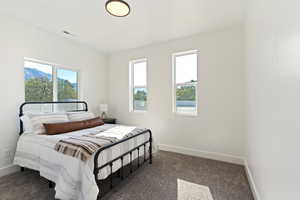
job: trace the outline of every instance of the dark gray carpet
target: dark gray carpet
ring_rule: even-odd
[[[189,156],[161,151],[154,156],[153,165],[148,164],[144,165],[116,186],[111,192],[107,193],[104,199],[109,200],[177,200],[177,179],[181,179],[190,182],[207,186],[210,188],[214,200],[253,200],[252,196],[243,166]],[[48,189],[48,182],[44,179],[39,177],[38,173],[30,171],[25,171],[0,178],[0,200],[43,200],[54,199],[54,190]]]

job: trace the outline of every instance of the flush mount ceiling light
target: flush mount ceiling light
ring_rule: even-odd
[[[114,16],[119,17],[123,17],[127,16],[130,12],[130,8],[129,4],[122,0],[108,0],[106,3],[105,7],[108,13]]]

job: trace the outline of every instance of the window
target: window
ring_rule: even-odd
[[[61,68],[56,65],[48,64],[34,61],[30,60],[24,60],[24,68],[25,90],[25,101],[43,101],[41,102],[50,101],[72,101],[77,100],[79,96],[78,93],[79,89],[78,80],[78,72],[72,70],[66,69]]]
[[[51,65],[46,64],[36,63],[28,61],[24,61],[24,67],[25,89],[25,100],[26,102],[31,101],[53,101],[53,69]]]
[[[130,62],[130,84],[130,111],[146,111],[147,109],[147,60],[145,59],[141,59],[139,60],[135,60]]]
[[[57,100],[60,101],[73,101],[78,99],[78,81],[77,72],[75,71],[64,69],[57,68]]]
[[[198,63],[198,55],[196,50],[191,51],[178,53],[173,54],[172,58],[173,60],[173,112],[180,114],[191,115],[197,115],[197,91],[198,77],[197,73]]]

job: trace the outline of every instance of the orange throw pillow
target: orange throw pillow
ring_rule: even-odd
[[[54,135],[66,133],[70,132],[84,129],[91,128],[98,126],[104,125],[104,124],[103,120],[99,117],[97,117],[92,119],[79,121],[66,122],[60,123],[45,123],[43,124],[46,130],[46,134],[49,135]]]

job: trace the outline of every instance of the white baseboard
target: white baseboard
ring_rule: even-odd
[[[0,177],[8,175],[16,172],[20,170],[20,167],[19,167],[15,165],[11,165],[7,166],[0,168]]]
[[[261,199],[258,192],[257,188],[255,184],[254,179],[253,177],[247,161],[246,158],[244,162],[245,169],[249,184],[250,184],[250,186],[253,196],[255,200],[259,200]]]
[[[227,154],[213,152],[203,151],[182,147],[173,146],[169,145],[162,144],[158,144],[158,149],[160,150],[178,153],[188,155],[200,157],[215,160],[232,163],[242,165],[244,165],[244,158],[242,157],[229,155]]]

